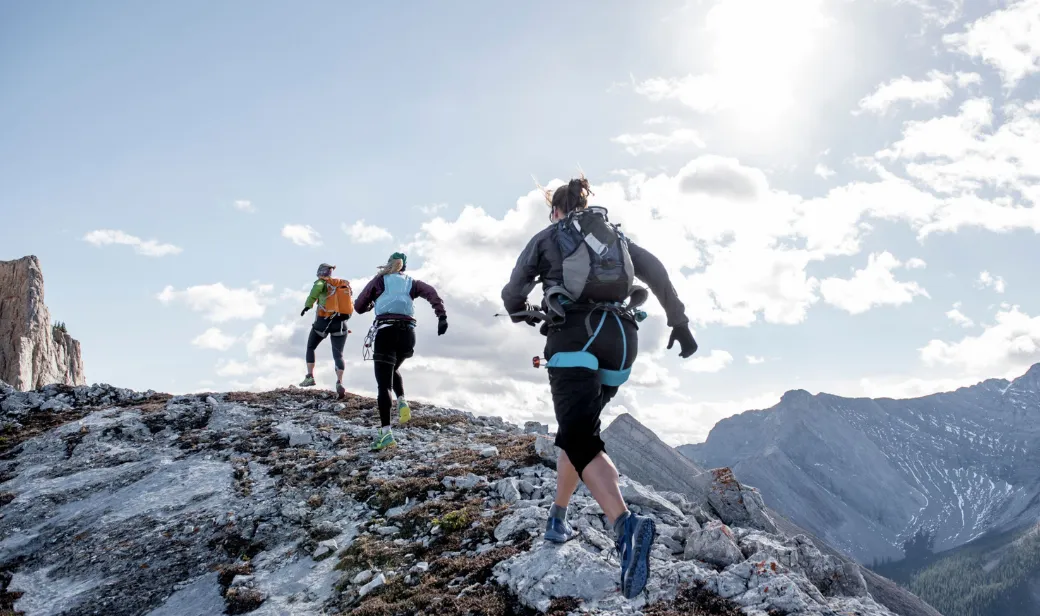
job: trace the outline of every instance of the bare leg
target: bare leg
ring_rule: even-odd
[[[604,512],[611,524],[619,517],[627,511],[627,507],[620,492],[618,471],[605,452],[600,452],[584,470],[582,478],[591,493]]]
[[[345,370],[339,369],[336,370],[337,379],[337,383],[342,383],[342,378]]]
[[[307,362],[307,375],[309,376],[313,376],[313,374],[315,363],[311,362]]]
[[[566,453],[561,451],[557,463],[557,486],[555,504],[562,509],[566,509],[572,496],[578,485],[580,478],[576,470],[570,461]]]

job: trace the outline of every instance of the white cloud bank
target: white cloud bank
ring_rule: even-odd
[[[125,245],[132,246],[135,252],[142,255],[152,257],[160,257],[182,253],[182,249],[172,244],[164,243],[151,239],[147,241],[119,230],[100,229],[88,232],[82,239],[95,246],[118,245]]]

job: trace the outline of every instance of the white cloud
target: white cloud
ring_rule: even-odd
[[[964,101],[956,115],[947,115],[923,121],[913,121],[905,123],[902,138],[887,148],[876,153],[876,160],[903,164],[906,174],[941,197],[918,197],[922,204],[929,204],[916,226],[921,237],[940,232],[954,232],[963,227],[974,226],[998,232],[1021,228],[1040,230],[1040,185],[1035,181],[1040,174],[1040,100],[1008,103],[1003,110],[1003,122],[994,130],[995,113],[990,99],[977,98]]]
[[[704,373],[715,373],[720,371],[732,363],[733,357],[728,351],[714,349],[706,356],[696,355],[683,361],[682,365],[683,369],[691,372]]]
[[[644,124],[649,125],[674,125],[680,122],[677,118],[670,116],[657,116],[644,120]]]
[[[435,215],[448,207],[448,203],[434,203],[432,204],[426,204],[418,206],[417,205],[417,209],[423,214],[427,216],[431,216]]]
[[[895,280],[893,270],[903,265],[890,253],[886,251],[881,253],[874,253],[869,256],[867,266],[863,269],[856,271],[851,279],[831,278],[824,279],[820,284],[820,291],[825,302],[853,314],[858,314],[866,311],[875,306],[887,305],[896,306],[911,302],[915,296],[929,297],[927,292],[915,282],[900,282]]]
[[[222,360],[218,362],[215,372],[216,376],[227,377],[239,377],[244,376],[253,371],[252,367],[246,363],[233,360]]]
[[[1040,21],[1040,0],[1011,0],[1006,8],[989,13],[969,25],[963,32],[945,35],[942,40],[950,49],[981,60],[997,69],[1001,73],[1006,89],[1011,90],[1025,77],[1040,71],[1040,30],[1037,25]]]
[[[156,296],[163,304],[178,302],[186,304],[191,310],[203,313],[207,320],[219,323],[237,319],[255,319],[263,316],[273,290],[273,285],[256,285],[253,289],[229,288],[219,282],[214,284],[193,286],[182,290],[177,290],[172,286],[167,286]]]
[[[834,176],[836,172],[825,165],[821,163],[817,163],[814,170],[815,174],[825,179]]]
[[[891,0],[895,5],[907,4],[920,10],[925,20],[938,26],[944,28],[960,18],[963,13],[964,0]]]
[[[341,227],[343,231],[356,243],[365,244],[378,242],[392,240],[392,234],[387,230],[378,226],[368,225],[362,219],[349,226],[344,223]]]
[[[116,244],[132,246],[135,252],[144,256],[159,257],[175,254],[182,252],[181,248],[171,244],[160,243],[155,240],[144,240],[119,230],[100,229],[89,232],[84,236],[83,240],[96,246],[100,246]]]
[[[917,258],[911,258],[906,262],[905,267],[908,269],[922,269],[927,267],[927,263],[923,259]]]
[[[283,227],[281,234],[283,238],[288,239],[297,245],[305,246],[318,246],[322,245],[322,241],[318,232],[308,225],[302,225],[288,224]]]
[[[251,213],[255,213],[256,209],[250,200],[236,200],[234,203],[234,207],[239,210],[244,212]]]
[[[1016,306],[999,310],[995,316],[995,323],[986,326],[981,334],[974,336],[967,336],[955,343],[934,339],[920,350],[921,358],[927,366],[944,366],[959,369],[965,374],[989,377],[1013,375],[1040,361],[1040,317],[1031,317]]]
[[[945,314],[951,321],[963,327],[972,327],[974,324],[973,320],[963,314],[960,310],[961,302],[955,302],[951,310],[947,311]]]
[[[235,342],[236,338],[223,333],[219,328],[211,327],[192,340],[193,345],[201,348],[225,351],[229,349]]]
[[[955,74],[958,87],[965,88],[975,85],[981,85],[982,82],[982,78],[980,74],[972,72],[956,72]]]
[[[653,133],[631,134],[623,134],[611,139],[611,141],[623,145],[630,154],[637,156],[644,153],[659,153],[666,150],[679,148],[685,146],[692,146],[703,149],[706,145],[697,132],[691,129],[680,128],[667,134]]]
[[[994,291],[1001,294],[1005,292],[1006,288],[1004,279],[1000,276],[995,276],[987,271],[982,271],[979,276],[977,282],[979,286],[984,288],[986,287],[993,288]]]
[[[766,361],[764,357],[749,355],[747,355],[746,358],[747,363],[753,365],[764,363]]]
[[[935,105],[952,97],[953,92],[949,85],[954,79],[952,75],[933,70],[928,73],[927,79],[915,80],[903,75],[878,86],[873,93],[865,97],[859,102],[858,109],[854,114],[865,112],[881,115],[885,114],[895,105],[901,102],[907,102],[913,107],[929,105]]]
[[[292,289],[284,288],[277,299],[284,301],[304,302],[308,296],[309,292],[309,289],[305,290]]]

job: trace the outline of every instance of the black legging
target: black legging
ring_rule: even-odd
[[[337,370],[344,370],[343,350],[347,336],[347,325],[348,315],[342,315],[331,318],[316,317],[309,334],[306,350],[306,362],[310,364],[315,363],[315,351],[317,347],[325,337],[330,337],[333,357]]]
[[[564,451],[580,476],[586,467],[605,447],[600,435],[600,413],[618,391],[618,387],[603,385],[597,372],[586,368],[548,368],[549,381],[558,427],[555,444]],[[631,367],[638,352],[637,325],[627,318],[621,319],[627,343],[623,348],[621,332],[615,319],[608,315],[599,334],[587,350],[598,358],[600,368],[614,370]],[[555,353],[581,351],[589,339],[585,312],[570,312],[561,326],[550,330],[545,347],[545,358],[550,359]],[[593,328],[599,322],[602,312],[597,310],[591,320]],[[626,359],[622,366],[622,354]]]
[[[414,354],[415,338],[414,327],[405,323],[392,323],[384,326],[377,331],[373,346],[373,360],[378,392],[377,397],[382,428],[390,425],[391,398],[390,393],[391,389],[399,397],[404,395],[403,383],[399,370],[403,362]]]

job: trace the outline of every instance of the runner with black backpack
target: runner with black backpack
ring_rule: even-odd
[[[582,176],[546,195],[552,224],[532,238],[521,254],[501,295],[512,321],[540,327],[547,337],[545,355],[558,429],[555,444],[562,449],[557,466],[557,493],[546,524],[545,539],[562,544],[578,534],[566,521],[567,506],[580,480],[584,482],[613,526],[621,564],[621,593],[631,600],[644,590],[649,574],[649,558],[656,531],[652,518],[630,513],[619,490],[617,469],[606,453],[600,434],[600,413],[628,377],[638,349],[637,322],[646,317],[638,308],[648,297],[647,290],[634,284],[635,277],[646,282],[665,310],[668,324],[672,329],[667,348],[678,342],[684,359],[698,350],[681,303],[662,263],[654,255],[630,241],[608,220],[606,208],[588,206],[589,182]],[[527,303],[527,296],[539,280],[543,287],[543,301],[537,309]]]

